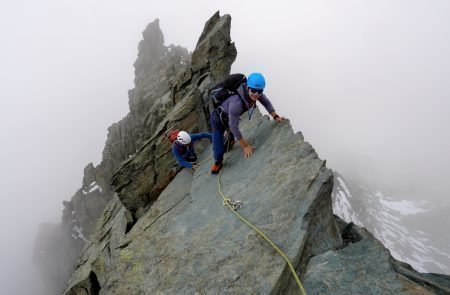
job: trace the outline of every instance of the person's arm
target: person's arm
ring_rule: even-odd
[[[212,134],[208,132],[201,132],[203,133],[199,133],[191,134],[191,141],[194,142],[200,139],[207,138],[211,140],[212,140]]]
[[[285,117],[280,116],[274,111],[271,113],[270,114],[274,119],[276,121],[279,123],[285,120]]]
[[[261,103],[265,108],[269,114],[273,117],[275,121],[280,122],[284,121],[286,119],[283,117],[278,115],[275,110],[269,99],[263,94],[261,98],[259,100]]]
[[[184,159],[175,145],[176,144],[172,144],[172,151],[175,158],[178,163],[182,166],[187,168],[191,168],[193,167],[191,163],[190,163]]]

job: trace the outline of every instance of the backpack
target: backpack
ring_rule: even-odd
[[[167,134],[167,136],[171,144],[177,139],[177,136],[180,131],[179,129],[174,129],[176,130],[170,130]]]
[[[247,82],[247,79],[245,75],[237,73],[238,74],[231,74],[221,82],[214,86],[209,90],[209,97],[212,103],[214,109],[220,106],[226,99],[235,94],[238,93],[237,91],[240,85]]]

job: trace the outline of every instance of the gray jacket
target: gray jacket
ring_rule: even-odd
[[[249,111],[249,119],[250,119],[256,105],[251,106],[251,98],[249,97],[244,84],[242,84],[238,90],[238,94],[231,96],[222,103],[221,107],[224,112],[228,114],[229,120],[229,125],[230,129],[234,136],[236,140],[240,140],[243,137],[239,129],[239,123],[240,117],[244,112]],[[274,109],[269,99],[263,94],[262,94],[258,101],[264,106],[268,113],[273,113]]]

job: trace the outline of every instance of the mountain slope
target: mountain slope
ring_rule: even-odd
[[[335,186],[333,192],[333,205],[335,213],[346,221],[364,226],[387,247],[395,258],[409,263],[420,271],[450,274],[450,236],[448,232],[440,229],[444,224],[425,227],[422,223],[428,223],[428,216],[433,215],[433,220],[437,216],[445,216],[443,212],[439,212],[428,203],[424,202],[418,203],[406,200],[397,200],[377,190],[373,190],[362,184],[357,184],[345,180],[341,174],[335,172]]]
[[[171,77],[164,76],[162,83],[145,81],[159,72],[158,61],[137,71],[136,77],[146,85],[147,96],[138,95],[137,103],[146,110],[129,106],[133,114],[140,114],[135,121],[120,121],[138,123],[131,129],[121,124],[119,139],[125,139],[130,132],[133,138],[131,155],[126,143],[119,141],[109,155],[118,165],[117,170],[108,170],[114,193],[99,217],[89,237],[85,239],[85,246],[64,292],[70,294],[298,294],[300,286],[295,281],[289,263],[258,233],[237,218],[234,213],[238,212],[261,230],[281,249],[292,264],[292,271],[299,276],[308,294],[347,294],[351,293],[396,294],[426,294],[449,292],[450,277],[419,274],[407,265],[396,261],[385,247],[366,230],[352,223],[348,224],[333,215],[331,194],[333,186],[333,173],[319,157],[312,145],[305,141],[301,133],[294,133],[288,121],[278,124],[256,111],[250,121],[245,113],[241,118],[241,129],[246,139],[258,149],[250,159],[243,160],[241,149],[237,146],[227,153],[225,169],[221,175],[210,175],[211,149],[207,142],[201,142],[198,151],[201,167],[194,172],[186,169],[177,174],[171,169],[174,162],[168,141],[164,134],[168,129],[177,128],[198,132],[209,128],[208,89],[228,74],[237,52],[230,36],[231,16],[216,13],[206,24],[192,57]],[[226,197],[242,201],[244,205],[235,211],[223,205],[224,201],[218,192],[221,188]],[[153,58],[159,47],[148,44],[153,50],[145,51],[139,58],[146,62],[146,54]],[[88,191],[99,191],[91,181],[85,181]]]

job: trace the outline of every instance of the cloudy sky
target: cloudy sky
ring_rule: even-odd
[[[15,0],[2,3],[0,14],[0,100],[1,156],[0,185],[0,220],[3,230],[0,252],[2,256],[1,284],[13,281],[2,275],[12,263],[19,267],[7,271],[15,277],[31,257],[31,245],[40,222],[60,222],[63,199],[68,200],[81,185],[83,169],[89,162],[99,165],[108,127],[128,113],[127,90],[133,88],[134,69],[132,65],[137,56],[137,45],[147,24],[158,17],[167,44],[181,45],[193,50],[206,20],[217,10],[232,15],[232,38],[236,43],[239,55],[231,71],[247,73],[260,70],[267,78],[267,93],[279,113],[290,118],[294,129],[303,133],[331,168],[351,177],[360,177],[381,188],[392,191],[399,198],[449,203],[447,183],[450,175],[449,97],[450,91],[450,1],[419,1],[415,0],[281,1],[190,1],[119,1]]]

